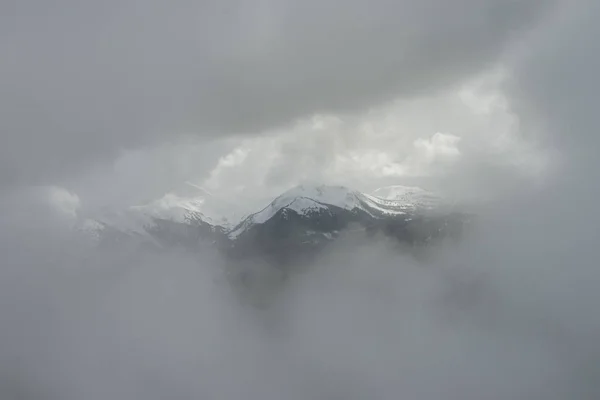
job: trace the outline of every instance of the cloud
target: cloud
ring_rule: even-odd
[[[51,6],[40,0],[5,2],[0,10],[0,48],[3,54],[0,72],[0,133],[0,185],[47,183],[96,161],[117,156],[119,151],[173,140],[178,135],[191,132],[206,136],[262,131],[311,114],[359,110],[392,98],[438,90],[490,65],[520,30],[529,28],[550,2],[541,0],[515,2],[462,0],[451,3],[439,0],[364,3],[360,1],[259,1],[251,4],[243,1],[171,2],[126,0],[97,3],[61,0]]]
[[[233,197],[254,198],[258,195],[263,203],[290,187],[306,181],[346,185],[367,191],[389,184],[414,184],[463,196],[476,196],[498,194],[511,182],[519,180],[530,183],[539,179],[551,165],[544,143],[536,137],[528,137],[521,132],[520,117],[510,106],[504,88],[508,78],[502,68],[494,68],[442,93],[396,100],[360,113],[318,115],[299,121],[294,126],[254,138],[239,140],[236,148],[215,167],[205,182],[212,190]],[[223,160],[236,159],[235,165]],[[490,184],[492,180],[497,181],[492,189]]]
[[[0,196],[0,225],[7,227],[12,227],[16,230],[23,228],[34,231],[41,228],[55,228],[59,226],[64,230],[72,225],[77,217],[81,204],[79,196],[63,188],[54,186],[41,186],[20,189]]]
[[[567,2],[557,13],[523,42],[524,53],[515,52],[507,62],[509,74],[500,91],[492,90],[494,101],[475,101],[467,94],[467,109],[476,110],[472,123],[425,130],[394,142],[397,114],[375,109],[388,117],[348,124],[371,133],[364,135],[333,135],[315,143],[340,153],[356,151],[371,141],[372,160],[389,161],[402,144],[424,143],[426,148],[449,148],[448,138],[434,138],[435,132],[447,132],[462,139],[456,145],[462,157],[455,181],[476,178],[485,190],[496,187],[495,172],[504,177],[504,160],[527,160],[530,148],[514,144],[534,136],[562,156],[552,175],[541,186],[522,185],[518,192],[508,192],[482,211],[474,232],[460,246],[440,250],[419,266],[412,258],[392,256],[384,245],[339,247],[317,261],[318,268],[299,276],[268,312],[255,312],[240,305],[230,291],[216,282],[219,260],[204,253],[200,261],[178,253],[159,256],[100,254],[95,262],[84,264],[77,259],[55,257],[56,228],[38,232],[14,230],[13,219],[0,226],[1,248],[4,260],[0,273],[0,380],[3,398],[59,399],[248,398],[383,398],[460,399],[471,398],[594,399],[599,397],[598,372],[598,236],[598,148],[596,95],[600,92],[596,63],[600,55],[597,40],[599,4],[593,1]],[[212,177],[215,186],[237,181],[234,174],[247,168],[249,178],[269,176],[273,164],[281,169],[279,148],[285,147],[292,157],[294,136],[246,138],[220,157]],[[3,200],[2,205],[22,205],[26,217],[43,196],[42,206],[68,216],[78,203],[75,197],[57,188],[39,191],[28,204],[26,192]],[[440,105],[419,114],[403,109],[420,120],[449,122],[461,103],[438,98],[422,103]],[[344,116],[299,127],[297,133],[321,134],[328,123],[344,131]],[[308,157],[335,171],[328,156]],[[495,158],[498,162],[482,163],[499,152],[520,156]],[[468,125],[482,137],[451,128]],[[292,180],[303,168],[288,168]]]
[[[399,395],[424,399],[486,398],[493,399],[519,398],[550,399],[579,398],[597,388],[598,383],[580,372],[587,369],[593,378],[594,360],[585,353],[595,350],[597,333],[595,308],[582,302],[585,296],[598,297],[593,281],[578,282],[580,270],[569,279],[558,263],[550,261],[558,254],[539,252],[539,246],[557,245],[558,236],[525,242],[521,233],[510,232],[515,219],[504,218],[495,212],[485,216],[499,218],[484,225],[461,245],[433,254],[421,263],[383,243],[340,244],[321,256],[303,273],[293,274],[287,284],[272,291],[265,309],[252,308],[228,285],[223,274],[226,262],[208,251],[193,255],[175,251],[160,254],[89,252],[82,259],[69,253],[57,254],[45,242],[56,244],[54,235],[18,238],[31,244],[27,252],[0,241],[5,263],[0,272],[0,321],[4,328],[0,346],[0,394],[4,398],[55,399],[132,399],[193,398],[249,399],[366,398],[397,399]],[[532,263],[523,263],[523,257],[539,257]],[[250,262],[237,267],[257,267]]]
[[[81,197],[83,210],[92,212],[103,207],[121,207],[139,204],[154,200],[173,190],[178,191],[186,181],[199,182],[207,178],[212,170],[220,161],[223,154],[227,154],[239,144],[230,140],[205,140],[194,137],[186,137],[180,140],[153,146],[148,146],[120,152],[114,160],[98,163],[94,166],[77,172],[69,179],[65,179],[64,184]]]
[[[514,56],[511,85],[508,86],[512,103],[524,117],[524,123],[531,134],[544,135],[549,142],[569,156],[569,163],[573,166],[582,165],[588,162],[596,163],[595,146],[599,137],[595,132],[595,115],[594,98],[598,95],[599,81],[596,76],[596,67],[600,61],[600,44],[590,40],[599,32],[594,20],[600,12],[600,6],[594,1],[581,0],[571,5],[565,3],[527,42],[527,46],[521,46]]]
[[[81,212],[93,214],[103,207],[118,208],[147,202],[162,197],[166,192],[177,191],[186,180],[203,186],[221,199],[242,199],[236,214],[252,212],[294,185],[313,182],[345,185],[367,191],[390,184],[417,185],[459,196],[494,196],[521,178],[523,184],[531,184],[547,174],[552,161],[541,138],[524,135],[521,126],[521,116],[514,111],[505,92],[508,70],[499,66],[474,77],[450,90],[439,93],[395,100],[359,113],[317,114],[281,128],[267,131],[261,135],[205,139],[190,135],[175,141],[120,152],[115,160],[75,171],[62,184],[81,198]]]

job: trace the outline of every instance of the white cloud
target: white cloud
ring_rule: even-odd
[[[479,187],[486,192],[503,191],[548,163],[545,145],[562,153],[563,167],[544,187],[532,189],[529,179],[510,200],[497,202],[482,217],[474,234],[423,268],[378,248],[337,249],[310,273],[302,275],[269,313],[238,309],[234,297],[214,283],[212,272],[222,265],[204,253],[199,260],[175,255],[98,259],[95,271],[65,270],[64,266],[80,266],[79,258],[55,257],[54,241],[62,225],[53,219],[46,224],[38,217],[68,217],[85,201],[59,188],[22,189],[0,197],[0,247],[2,251],[0,318],[5,333],[0,344],[0,390],[20,397],[75,399],[195,397],[276,399],[337,397],[348,398],[479,398],[600,399],[597,379],[600,320],[598,311],[599,173],[597,118],[599,41],[590,39],[598,36],[599,1],[564,2],[563,14],[526,40],[527,52],[507,61],[508,82],[475,83],[443,92],[401,100],[362,113],[313,118],[270,135],[232,140],[221,147],[201,146],[167,152],[164,145],[123,156],[116,173],[104,171],[90,184],[97,192],[146,189],[155,178],[159,188],[172,179],[196,174],[220,191],[257,196],[310,177],[363,183],[385,181],[384,168],[397,165],[399,175],[431,175],[462,188]],[[181,164],[185,165],[160,177],[161,167]],[[422,160],[411,173],[406,162],[412,159]],[[436,165],[449,156],[453,164]],[[206,163],[191,162],[203,154]],[[127,175],[113,187],[115,176]]]
[[[432,189],[453,192],[488,192],[490,181],[510,181],[514,178],[539,179],[549,167],[548,151],[537,138],[524,135],[519,117],[513,110],[504,90],[507,74],[495,66],[489,71],[449,90],[426,96],[397,100],[361,113],[339,114],[317,114],[278,129],[266,131],[257,136],[241,136],[218,140],[201,140],[191,137],[169,143],[123,152],[114,162],[98,165],[91,173],[84,171],[64,185],[82,197],[82,210],[92,212],[104,206],[120,206],[144,203],[177,189],[185,180],[199,184],[221,198],[236,199],[242,213],[253,211],[286,189],[303,182],[317,182],[346,185],[366,190],[390,184],[421,185]],[[502,190],[503,185],[499,184],[492,189]]]
[[[66,189],[58,187],[50,187],[46,190],[50,191],[48,192],[49,201],[55,208],[59,212],[71,218],[76,218],[78,209],[80,208],[81,204],[79,196],[66,190]]]
[[[0,188],[7,185],[51,183],[100,161],[116,159],[121,151],[163,144],[190,132],[204,137],[264,131],[316,113],[353,113],[400,96],[406,98],[446,88],[486,68],[506,48],[512,44],[517,33],[530,28],[548,6],[549,0],[506,1],[502,0],[429,0],[413,1],[265,0],[250,3],[239,0],[206,1],[110,0],[84,3],[78,0],[57,0],[49,7],[47,0],[31,0],[24,2],[3,2],[0,6],[0,104]]]
[[[462,180],[461,185],[472,179],[472,173],[467,179],[456,172],[468,166],[469,171],[477,170],[476,164],[482,164],[481,173],[485,175],[491,166],[509,176],[538,178],[547,165],[547,157],[543,144],[522,134],[518,116],[513,111],[503,90],[506,74],[498,68],[493,69],[452,90],[409,100],[398,100],[360,114],[316,115],[285,129],[251,139],[240,140],[237,147],[214,168],[206,184],[216,191],[228,191],[234,188],[236,195],[252,197],[256,191],[266,198],[301,182],[308,181],[353,185],[364,188],[393,181],[400,183],[407,180],[431,184],[452,176],[451,180]],[[488,178],[474,179],[474,186],[480,185]],[[474,187],[469,190],[486,191],[484,187]]]
[[[11,243],[16,238],[21,236],[26,237],[33,243],[41,238],[48,237],[55,241],[69,236],[71,228],[76,224],[81,202],[79,196],[63,188],[54,186],[40,186],[23,188],[0,195],[0,242]]]
[[[447,133],[436,132],[430,139],[419,138],[414,141],[413,145],[417,153],[417,157],[421,157],[426,164],[432,164],[439,162],[451,161],[460,156],[460,152],[457,146],[461,139],[460,137]]]

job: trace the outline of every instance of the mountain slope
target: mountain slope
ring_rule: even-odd
[[[289,211],[305,217],[318,216],[331,213],[331,208],[353,212],[363,212],[369,214],[380,214],[397,215],[404,214],[402,204],[387,201],[352,190],[342,186],[308,186],[302,185],[291,189],[278,197],[262,210],[249,216],[234,228],[229,234],[230,239],[235,239],[249,229],[258,224],[263,224],[275,216],[283,210]]]
[[[177,192],[169,192],[160,198],[141,205],[137,205],[118,210],[106,210],[81,220],[77,225],[77,229],[89,238],[103,244],[125,243],[129,245],[150,245],[154,247],[177,246],[183,246],[192,248],[202,242],[211,243],[222,239],[225,231],[229,228],[227,219],[215,212],[215,204],[219,201],[209,201],[208,193],[197,193],[202,189],[191,186]]]
[[[418,187],[412,187],[396,185],[379,188],[372,192],[372,195],[381,199],[402,203],[406,207],[429,209],[439,206],[443,203],[443,199],[439,196],[431,192]]]
[[[341,186],[310,186],[302,185],[289,190],[276,198],[263,209],[245,218],[233,227],[229,227],[227,219],[218,217],[214,211],[218,202],[211,204],[206,199],[207,194],[195,197],[194,186],[185,193],[169,193],[158,199],[142,205],[129,207],[123,210],[107,212],[81,221],[79,225],[80,231],[102,244],[112,246],[151,246],[155,248],[184,247],[195,251],[206,246],[211,246],[235,256],[263,254],[290,257],[303,252],[313,252],[334,240],[341,234],[370,235],[381,233],[409,244],[424,243],[460,230],[463,220],[451,210],[441,208],[441,198],[421,189],[396,186],[379,189],[372,194],[367,194]]]
[[[229,238],[235,239],[249,229],[256,225],[263,224],[283,210],[307,217],[324,214],[333,209],[349,211],[355,214],[364,213],[373,218],[394,218],[416,212],[424,212],[442,204],[442,198],[430,192],[416,187],[392,186],[378,189],[371,194],[367,194],[341,186],[311,186],[301,185],[287,191],[278,197],[262,210],[246,218],[229,232]]]
[[[283,257],[320,248],[336,238],[343,232],[361,235],[372,235],[378,232],[409,244],[426,243],[438,237],[448,234],[462,226],[460,218],[450,212],[436,213],[432,202],[426,202],[427,197],[434,197],[427,192],[418,193],[414,191],[406,193],[398,199],[384,199],[339,186],[299,186],[282,194],[262,210],[247,217],[227,234],[232,243],[233,252],[240,255],[255,254],[273,254]],[[394,195],[402,191],[398,190],[387,190]]]

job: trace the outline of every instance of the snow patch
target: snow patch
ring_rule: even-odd
[[[360,207],[360,202],[358,198],[358,193],[342,186],[324,186],[324,185],[312,187],[311,186],[301,185],[289,190],[278,197],[266,207],[257,213],[249,217],[253,223],[260,224],[266,222],[271,218],[280,210],[284,208],[288,208],[293,210],[300,214],[327,208],[326,205],[335,206],[343,209],[350,210]]]
[[[380,216],[401,215],[405,214],[407,209],[411,207],[399,201],[383,199],[352,190],[343,186],[328,186],[324,185],[314,186],[300,185],[283,193],[262,210],[250,216],[243,221],[228,235],[230,239],[235,239],[249,228],[257,224],[262,224],[269,220],[278,212],[283,209],[290,209],[301,215],[308,215],[314,212],[328,210],[331,206],[350,211],[360,210],[376,218]]]
[[[421,208],[431,208],[441,204],[441,197],[431,192],[418,187],[414,187],[395,185],[377,189],[371,193],[372,197],[378,198],[385,201],[400,204],[401,207],[410,208],[408,207]],[[379,203],[387,205],[391,203]]]

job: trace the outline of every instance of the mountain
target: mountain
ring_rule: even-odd
[[[154,248],[181,247],[196,251],[211,246],[233,257],[265,256],[280,261],[285,261],[300,254],[313,254],[342,235],[361,237],[379,234],[396,239],[410,246],[428,244],[439,238],[460,234],[465,219],[463,214],[446,205],[441,197],[419,188],[394,186],[378,189],[370,195],[341,186],[298,186],[287,191],[275,199],[263,209],[244,218],[235,225],[231,225],[228,219],[218,216],[214,209],[229,207],[221,201],[216,201],[212,195],[201,188],[190,184],[185,193],[173,191],[154,201],[117,211],[107,211],[94,217],[83,220],[79,225],[79,229],[105,246],[149,246]]]
[[[301,185],[290,190],[278,197],[264,209],[248,217],[235,227],[229,234],[230,239],[237,239],[255,226],[263,224],[280,214],[285,218],[291,213],[308,218],[316,216],[320,217],[347,212],[353,212],[357,213],[398,215],[404,213],[402,204],[384,200],[339,186],[305,186]]]
[[[184,187],[169,192],[159,198],[141,205],[130,206],[123,209],[108,209],[94,215],[81,219],[77,225],[77,230],[100,245],[115,246],[119,245],[134,246],[150,246],[159,248],[173,246],[182,246],[188,248],[194,248],[200,243],[211,244],[223,238],[229,229],[229,222],[223,211],[227,206],[225,202],[213,198],[212,194],[188,182]]]
[[[372,195],[379,198],[402,203],[413,208],[431,209],[438,207],[444,203],[444,200],[438,195],[418,187],[411,187],[396,185],[379,188],[372,192]]]
[[[441,237],[460,234],[464,220],[462,214],[444,206],[440,198],[426,191],[413,188],[391,187],[374,192],[390,195],[387,199],[352,190],[341,186],[297,186],[278,197],[262,210],[244,219],[228,233],[232,248],[231,253],[238,256],[259,255],[268,255],[284,261],[307,251],[311,253],[322,248],[341,235],[363,237],[378,234],[394,238],[410,246],[430,243]]]

